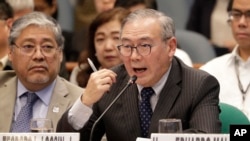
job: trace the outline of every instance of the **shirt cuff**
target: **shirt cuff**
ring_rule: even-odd
[[[80,99],[79,97],[69,111],[68,116],[68,121],[71,126],[76,130],[80,130],[88,120],[92,113],[93,113],[92,108],[89,107],[85,105],[81,102],[81,96]]]

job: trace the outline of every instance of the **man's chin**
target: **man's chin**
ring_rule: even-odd
[[[38,76],[34,77],[31,77],[27,78],[27,81],[34,84],[40,84],[47,83],[49,81],[49,77],[46,77],[42,76],[44,77]]]

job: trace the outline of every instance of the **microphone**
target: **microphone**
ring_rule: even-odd
[[[105,114],[112,106],[118,99],[123,93],[131,84],[135,84],[136,79],[137,81],[137,76],[133,75],[129,80],[127,84],[126,85],[115,98],[108,106],[104,111],[94,123],[91,129],[89,141],[92,141],[93,132],[96,125]]]

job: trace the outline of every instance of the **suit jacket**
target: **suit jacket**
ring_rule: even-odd
[[[0,71],[0,112],[1,110],[0,119],[0,132],[10,132],[11,127],[14,113],[16,100],[17,92],[17,79],[16,74],[12,71]],[[52,120],[54,127],[55,129],[58,121],[62,115],[75,101],[83,92],[83,89],[77,86],[58,76],[56,82],[55,88],[54,88],[53,92],[46,117]],[[54,107],[58,107],[59,111],[57,112],[53,112]]]
[[[158,132],[158,123],[159,119],[168,118],[177,118],[181,119],[184,132],[201,133],[221,133],[221,124],[219,117],[220,110],[218,105],[219,101],[218,95],[219,93],[219,83],[214,77],[203,71],[194,69],[187,66],[181,61],[175,57],[173,61],[169,76],[160,94],[158,102],[153,113],[149,130],[149,134]],[[138,95],[139,93],[136,85],[132,85],[126,89],[123,94],[96,125],[93,137],[93,141],[100,140],[104,133],[106,133],[107,140],[112,141],[135,141],[137,137],[141,136],[140,122],[138,106]],[[129,77],[123,65],[115,67],[114,71],[118,74],[116,83],[113,84],[108,94],[105,94],[102,99],[93,106],[93,113],[88,121],[80,131],[81,135],[81,140],[89,140],[90,132],[94,122],[123,88],[129,80]],[[68,131],[73,131],[71,126],[67,122],[67,113],[65,113],[58,124],[57,131],[61,132]]]
[[[188,19],[186,28],[189,30],[191,30],[199,33],[203,35],[209,39],[211,38],[211,17],[214,7],[216,3],[216,0],[195,0],[192,7],[190,12],[189,19]]]

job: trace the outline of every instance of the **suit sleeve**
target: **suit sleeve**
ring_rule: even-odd
[[[197,92],[194,96],[191,115],[189,123],[190,127],[188,130],[184,131],[185,132],[197,132],[216,133],[220,133],[221,131],[221,123],[219,119],[219,115],[220,111],[219,106],[219,91],[220,87],[218,82],[213,76],[209,75],[205,75],[200,82],[200,85],[198,85]]]

